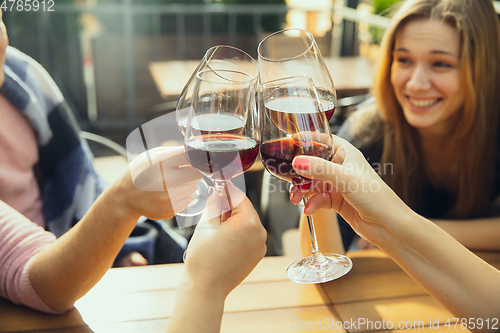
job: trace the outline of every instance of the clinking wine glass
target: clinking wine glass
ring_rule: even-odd
[[[197,73],[206,70],[224,70],[243,71],[252,77],[254,87],[258,79],[259,72],[257,62],[249,55],[245,52],[235,47],[224,45],[214,46],[207,50],[204,56],[185,85],[182,91],[176,107],[176,117],[179,129],[184,136],[186,133],[186,129],[189,113],[192,108],[193,96],[197,81]],[[208,184],[203,178],[200,180],[198,189],[194,195],[193,200],[187,208],[181,212],[176,214],[181,217],[190,217],[199,215],[204,211]],[[198,121],[201,128],[205,119],[210,122],[209,118],[199,117]],[[225,115],[221,115],[219,120],[223,121],[226,120],[230,121],[231,117],[223,119]],[[208,124],[208,126],[213,126],[213,124]]]
[[[234,70],[216,70],[206,69],[197,73],[192,100],[192,107],[190,111],[186,128],[185,141],[186,156],[192,166],[206,176],[210,177],[218,194],[227,198],[226,211],[221,212],[221,221],[225,221],[233,207],[225,182],[243,173],[249,169],[255,161],[259,151],[259,146],[255,129],[255,79],[247,73]]]
[[[176,115],[178,124],[181,131],[184,135],[189,113],[192,107],[193,98],[197,81],[197,73],[207,70],[217,71],[221,70],[230,71],[237,71],[247,73],[252,79],[255,86],[259,75],[258,63],[252,57],[245,52],[235,47],[224,45],[218,45],[208,49],[198,65],[185,85],[182,91],[176,107]]]
[[[307,189],[312,185],[312,180],[298,175],[292,167],[292,162],[295,157],[301,155],[316,156],[330,161],[334,153],[330,127],[323,108],[323,104],[311,79],[306,76],[294,76],[271,81],[259,85],[258,96],[259,101],[258,105],[260,122],[261,158],[266,169],[275,176],[292,184],[300,189]],[[336,254],[322,254],[318,247],[312,216],[307,216],[312,249],[312,255],[294,262],[287,270],[287,275],[290,280],[300,283],[318,283],[330,281],[340,277],[349,272],[352,267],[352,263],[350,259],[342,255]],[[303,205],[307,204],[306,198]]]
[[[268,36],[261,41],[258,47],[258,61],[260,72],[260,82],[266,82],[287,77],[305,75],[311,78],[317,90],[324,111],[328,120],[333,116],[335,110],[336,94],[333,81],[316,42],[313,35],[309,31],[296,28],[291,28],[276,32]]]

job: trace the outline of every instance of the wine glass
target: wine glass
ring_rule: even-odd
[[[203,174],[211,178],[219,195],[225,195],[227,199],[227,211],[223,211],[221,215],[221,221],[225,220],[233,208],[225,182],[243,173],[251,167],[257,158],[259,147],[255,129],[255,106],[256,80],[250,74],[235,70],[219,70],[205,69],[197,73],[193,91],[192,104],[186,127],[185,142],[185,149],[187,158],[192,165]]]
[[[197,73],[204,70],[220,70],[241,71],[251,76],[255,86],[259,75],[258,64],[252,57],[245,52],[235,47],[224,45],[214,46],[207,50],[204,56],[185,85],[182,91],[176,107],[176,114],[177,120],[181,133],[185,134],[185,130],[187,123],[189,112],[192,106],[192,102],[197,78]]]
[[[292,166],[293,159],[299,155],[306,155],[319,157],[330,161],[334,153],[330,127],[323,108],[323,104],[313,83],[311,78],[306,76],[295,76],[269,81],[259,85],[258,94],[258,104],[260,125],[261,159],[266,169],[275,176],[292,184],[300,189],[309,189],[313,180],[301,176],[295,172]],[[307,216],[312,249],[312,255],[294,262],[287,270],[287,275],[290,280],[300,283],[318,283],[330,281],[348,273],[352,267],[352,263],[349,258],[338,254],[323,254],[319,251],[312,216]],[[304,198],[304,204],[307,205],[307,199]]]
[[[268,36],[261,41],[258,47],[258,62],[260,70],[260,81],[265,82],[286,77],[305,75],[311,78],[316,88],[328,121],[333,115],[335,110],[336,94],[333,81],[321,54],[318,46],[312,34],[306,30],[295,28],[291,28],[276,32]]]
[[[255,87],[259,73],[257,62],[249,55],[245,52],[235,47],[223,45],[214,46],[207,50],[204,56],[185,85],[182,91],[176,107],[176,118],[179,129],[183,135],[185,135],[189,112],[192,108],[193,95],[195,88],[198,72],[209,69],[214,70],[230,70],[243,71],[251,76]],[[176,214],[181,217],[190,217],[197,216],[202,213],[205,207],[206,193],[208,186],[206,181],[203,179],[199,181],[199,189],[195,192],[193,200],[185,210]]]

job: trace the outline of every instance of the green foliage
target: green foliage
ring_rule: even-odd
[[[373,0],[374,15],[375,14],[386,15],[388,11],[389,8],[396,3],[400,1],[401,0]]]
[[[374,14],[376,14],[386,16],[390,11],[391,7],[401,0],[373,0],[372,7],[373,5],[374,10]],[[379,44],[383,35],[383,31],[381,29],[374,27],[370,27],[369,31],[370,30],[373,40],[374,43]]]

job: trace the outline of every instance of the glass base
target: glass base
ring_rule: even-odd
[[[305,284],[312,284],[328,282],[343,276],[351,270],[352,266],[352,262],[348,257],[337,254],[327,254],[317,253],[317,254],[298,260],[288,267],[287,272],[287,277],[293,282]]]

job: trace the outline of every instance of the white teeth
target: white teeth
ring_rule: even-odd
[[[414,106],[419,107],[427,107],[431,106],[435,104],[440,100],[438,99],[417,99],[409,98],[409,102]]]

